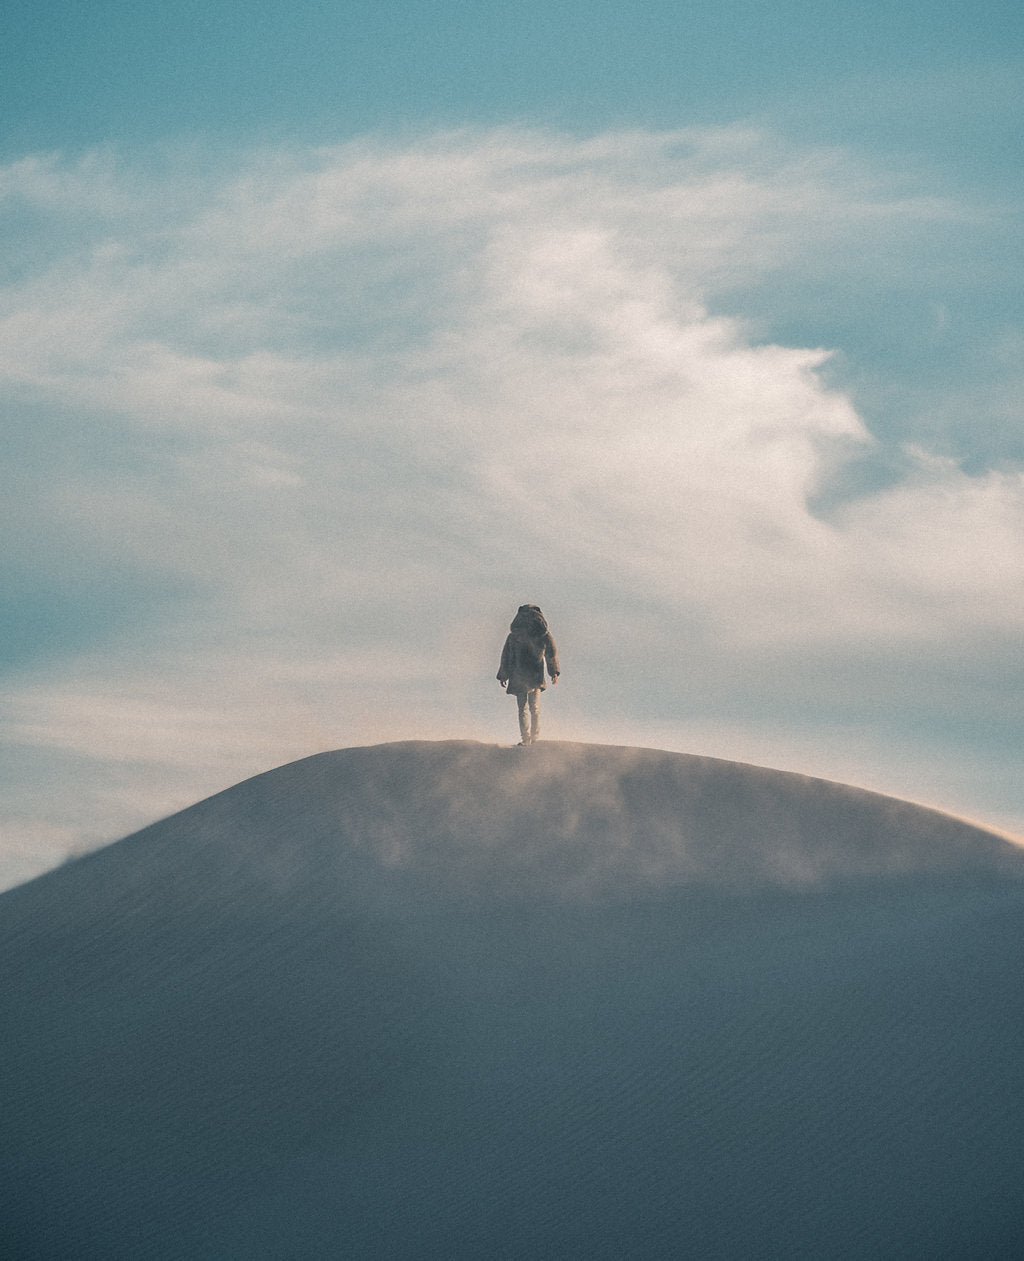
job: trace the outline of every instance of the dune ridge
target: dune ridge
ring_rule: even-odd
[[[826,780],[713,758],[627,747],[548,742],[524,750],[470,741],[409,741],[320,753],[255,776],[76,863],[115,862],[120,869],[174,864],[174,847],[192,846],[191,858],[209,878],[219,860],[224,879],[295,881],[307,867],[322,875],[345,864],[394,873],[415,872],[419,880],[467,893],[474,880],[492,896],[501,891],[565,898],[630,896],[641,888],[696,884],[739,890],[766,886],[799,887],[841,878],[929,871],[1024,871],[1024,854],[997,832],[930,808]]]

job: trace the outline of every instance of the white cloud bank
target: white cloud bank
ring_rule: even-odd
[[[776,275],[790,297],[803,272],[872,267],[872,242],[894,253],[973,211],[868,174],[839,153],[796,152],[761,134],[721,131],[610,135],[582,141],[508,131],[244,156],[223,172],[193,154],[144,171],[112,156],[25,159],[0,175],[12,246],[0,303],[0,371],[14,450],[4,532],[24,589],[53,589],[67,642],[40,659],[29,649],[11,674],[5,742],[19,754],[8,792],[17,835],[110,837],[269,765],[322,748],[406,736],[504,737],[513,724],[490,684],[506,620],[523,598],[546,605],[565,650],[566,677],[551,716],[565,737],[626,738],[784,765],[920,796],[946,785],[945,805],[985,810],[995,823],[1024,818],[1005,781],[973,795],[968,781],[1010,756],[1019,709],[1024,577],[1024,475],[1010,466],[973,476],[921,447],[884,450],[846,395],[826,383],[827,350],[760,343],[742,319],[742,288]],[[890,469],[875,490],[854,475],[874,459]]]

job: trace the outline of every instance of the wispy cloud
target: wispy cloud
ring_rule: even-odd
[[[487,692],[507,613],[522,597],[546,600],[570,644],[571,707],[600,710],[607,728],[759,724],[774,711],[781,745],[811,726],[882,712],[893,733],[913,710],[924,730],[945,722],[943,692],[964,659],[984,660],[1004,695],[1019,692],[1024,477],[1013,463],[964,471],[950,456],[869,426],[851,394],[830,383],[830,348],[765,340],[744,297],[775,282],[789,307],[832,266],[884,286],[885,260],[954,222],[975,222],[982,211],[829,151],[801,151],[757,132],[727,129],[569,139],[527,132],[454,133],[400,145],[367,141],[327,150],[250,152],[219,173],[193,155],[147,170],[112,155],[23,160],[0,175],[6,212],[19,227],[0,297],[0,361],[12,449],[5,535],[23,590],[46,591],[66,634],[45,658],[18,657],[6,740],[47,754],[17,791],[38,796],[43,829],[75,827],[66,802],[48,814],[64,766],[100,779],[126,763],[148,768],[187,799],[304,751],[401,735],[498,735],[510,719]],[[124,809],[105,803],[81,831],[113,835],[148,818],[145,802]],[[990,394],[965,400],[976,425],[1005,423]],[[22,598],[8,611],[14,625],[30,613]],[[985,720],[1011,721],[990,698]]]

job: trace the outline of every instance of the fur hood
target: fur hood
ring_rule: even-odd
[[[526,633],[540,638],[548,632],[548,625],[539,607],[533,604],[525,604],[520,606],[510,626],[511,632]]]

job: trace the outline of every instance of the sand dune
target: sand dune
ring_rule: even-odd
[[[21,1259],[504,1258],[970,1258],[1016,1256],[1024,1249],[1024,1199],[1017,1166],[1024,1127],[1024,854],[995,835],[931,810],[832,783],[733,763],[646,750],[548,743],[523,751],[466,742],[416,742],[318,755],[260,776],[0,897],[0,1037],[0,1255]]]

